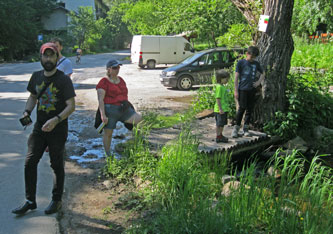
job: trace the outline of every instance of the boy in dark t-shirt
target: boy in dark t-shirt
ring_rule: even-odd
[[[246,59],[239,60],[237,64],[235,76],[235,86],[234,95],[239,107],[236,116],[236,125],[235,125],[231,136],[236,139],[239,135],[238,133],[245,110],[246,111],[243,130],[245,136],[251,136],[248,130],[254,105],[255,88],[259,86],[264,78],[264,72],[259,63],[254,60],[259,54],[259,49],[254,46],[250,46],[247,51],[246,55]],[[259,80],[256,79],[257,72],[261,73],[261,76]]]

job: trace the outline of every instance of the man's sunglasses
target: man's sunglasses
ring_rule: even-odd
[[[120,68],[120,66],[112,66],[111,69],[116,70]]]

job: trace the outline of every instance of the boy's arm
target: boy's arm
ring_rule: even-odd
[[[216,98],[217,106],[218,104],[219,112],[220,114],[224,114],[224,112],[222,108],[221,101],[221,99],[220,98]]]
[[[234,88],[234,96],[237,101],[238,99],[238,92],[239,78],[240,74],[237,72],[235,73]]]
[[[265,77],[265,72],[263,72],[260,76],[259,80],[253,83],[254,88],[256,88],[261,84]]]

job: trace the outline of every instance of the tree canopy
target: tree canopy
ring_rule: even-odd
[[[295,0],[292,24],[292,28],[294,32],[300,34],[309,33],[311,34],[315,32],[318,25],[323,24],[327,25],[327,31],[333,32],[333,0]]]
[[[5,60],[20,59],[27,54],[35,51],[38,47],[37,36],[43,29],[41,21],[41,17],[50,14],[55,4],[55,0],[0,0],[0,32],[1,30],[0,39],[0,56],[4,58]]]
[[[189,33],[194,32],[200,37],[211,41],[216,47],[217,41],[217,37],[228,31],[229,26],[236,23],[244,23],[245,19],[229,0],[195,0],[191,1],[187,0],[141,0],[128,5],[129,7],[124,17],[124,21],[129,25],[129,29],[132,34],[157,34],[161,35],[174,34],[185,32]]]

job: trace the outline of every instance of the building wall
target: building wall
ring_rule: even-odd
[[[70,19],[66,11],[75,11],[77,12],[80,6],[90,6],[93,8],[93,12],[95,12],[95,1],[93,0],[58,0],[58,2],[62,2],[65,3],[65,9],[59,8],[54,10],[54,11],[48,18],[43,16],[42,21],[44,25],[44,29],[49,30],[62,30],[62,29],[66,30],[66,28]]]
[[[95,12],[95,1],[93,0],[62,0],[62,2],[65,2],[65,8],[70,11],[77,11],[80,6],[84,6],[83,7],[87,6],[91,6],[93,8],[93,12]]]
[[[62,29],[66,30],[68,19],[68,17],[65,10],[60,8],[58,9],[57,9],[48,17],[44,17],[43,16],[42,21],[44,25],[44,29],[49,30],[62,30]]]

